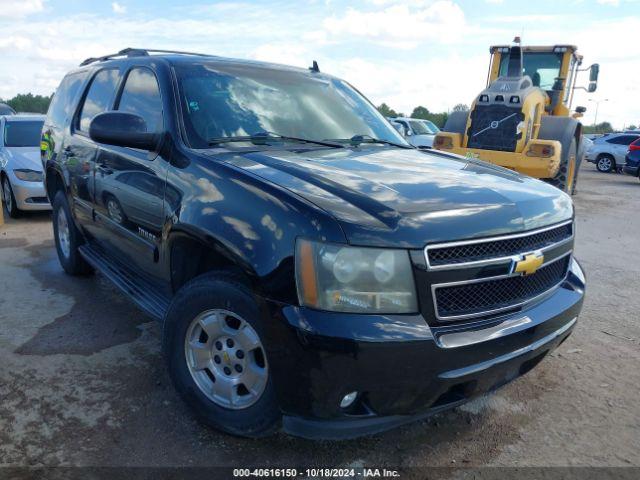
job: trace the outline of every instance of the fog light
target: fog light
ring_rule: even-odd
[[[340,407],[344,409],[352,405],[356,399],[359,392],[355,391],[350,393],[349,393],[343,397],[340,403]]]

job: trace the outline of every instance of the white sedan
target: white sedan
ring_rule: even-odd
[[[41,132],[44,120],[44,115],[32,115],[18,114],[12,115],[0,116],[0,176],[3,202],[9,216],[15,218],[24,210],[51,210],[43,183],[42,164],[40,158],[40,144]]]

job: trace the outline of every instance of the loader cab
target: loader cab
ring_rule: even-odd
[[[543,46],[521,46],[523,70],[522,74],[530,77],[534,86],[539,87],[546,92],[550,99],[557,98],[557,102],[552,107],[550,114],[568,116],[572,98],[572,93],[579,67],[582,61],[582,56],[577,53],[577,47],[571,45]],[[498,77],[507,75],[510,46],[494,46],[490,48],[491,60],[487,85],[493,83]]]

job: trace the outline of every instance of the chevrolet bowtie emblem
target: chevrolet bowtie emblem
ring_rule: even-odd
[[[541,267],[544,262],[544,255],[540,252],[533,252],[525,255],[523,259],[515,261],[514,273],[520,273],[523,275],[530,275],[534,273]]]

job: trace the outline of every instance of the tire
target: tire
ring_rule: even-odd
[[[52,218],[55,244],[60,264],[68,275],[86,275],[93,272],[92,268],[79,253],[78,249],[84,242],[82,235],[75,225],[70,210],[67,199],[63,191],[59,190],[54,197]]]
[[[226,272],[211,272],[195,278],[183,286],[172,300],[165,319],[163,331],[163,350],[170,375],[177,391],[203,423],[233,435],[256,438],[270,435],[280,428],[281,416],[262,340],[264,333],[259,306],[251,291],[234,276]],[[245,385],[244,375],[254,378],[256,370],[263,375],[262,380],[250,384],[251,392]],[[246,332],[247,325],[253,333],[244,337],[237,332]],[[228,339],[233,339],[235,351],[229,350]],[[242,373],[238,373],[238,364],[244,360]],[[248,347],[248,343],[255,345],[257,340],[258,348]],[[241,358],[238,353],[241,349],[244,353]],[[235,382],[235,386],[229,389],[229,384]]]
[[[2,182],[3,203],[8,215],[12,218],[19,218],[21,211],[18,209],[16,201],[9,179],[6,175],[3,175]]]
[[[598,157],[596,161],[596,167],[598,171],[604,173],[608,173],[612,171],[615,167],[615,161],[613,156],[607,154],[603,154]]]
[[[548,182],[568,194],[573,194],[575,187],[575,180],[577,176],[577,168],[578,164],[577,153],[577,143],[575,137],[573,137],[567,150],[563,149],[561,162],[557,174]]]
[[[465,111],[456,111],[449,114],[442,131],[447,132],[464,134],[466,128],[469,112]]]
[[[106,210],[110,218],[117,223],[124,226],[127,222],[127,218],[121,205],[117,198],[111,194],[105,194],[104,201]]]

